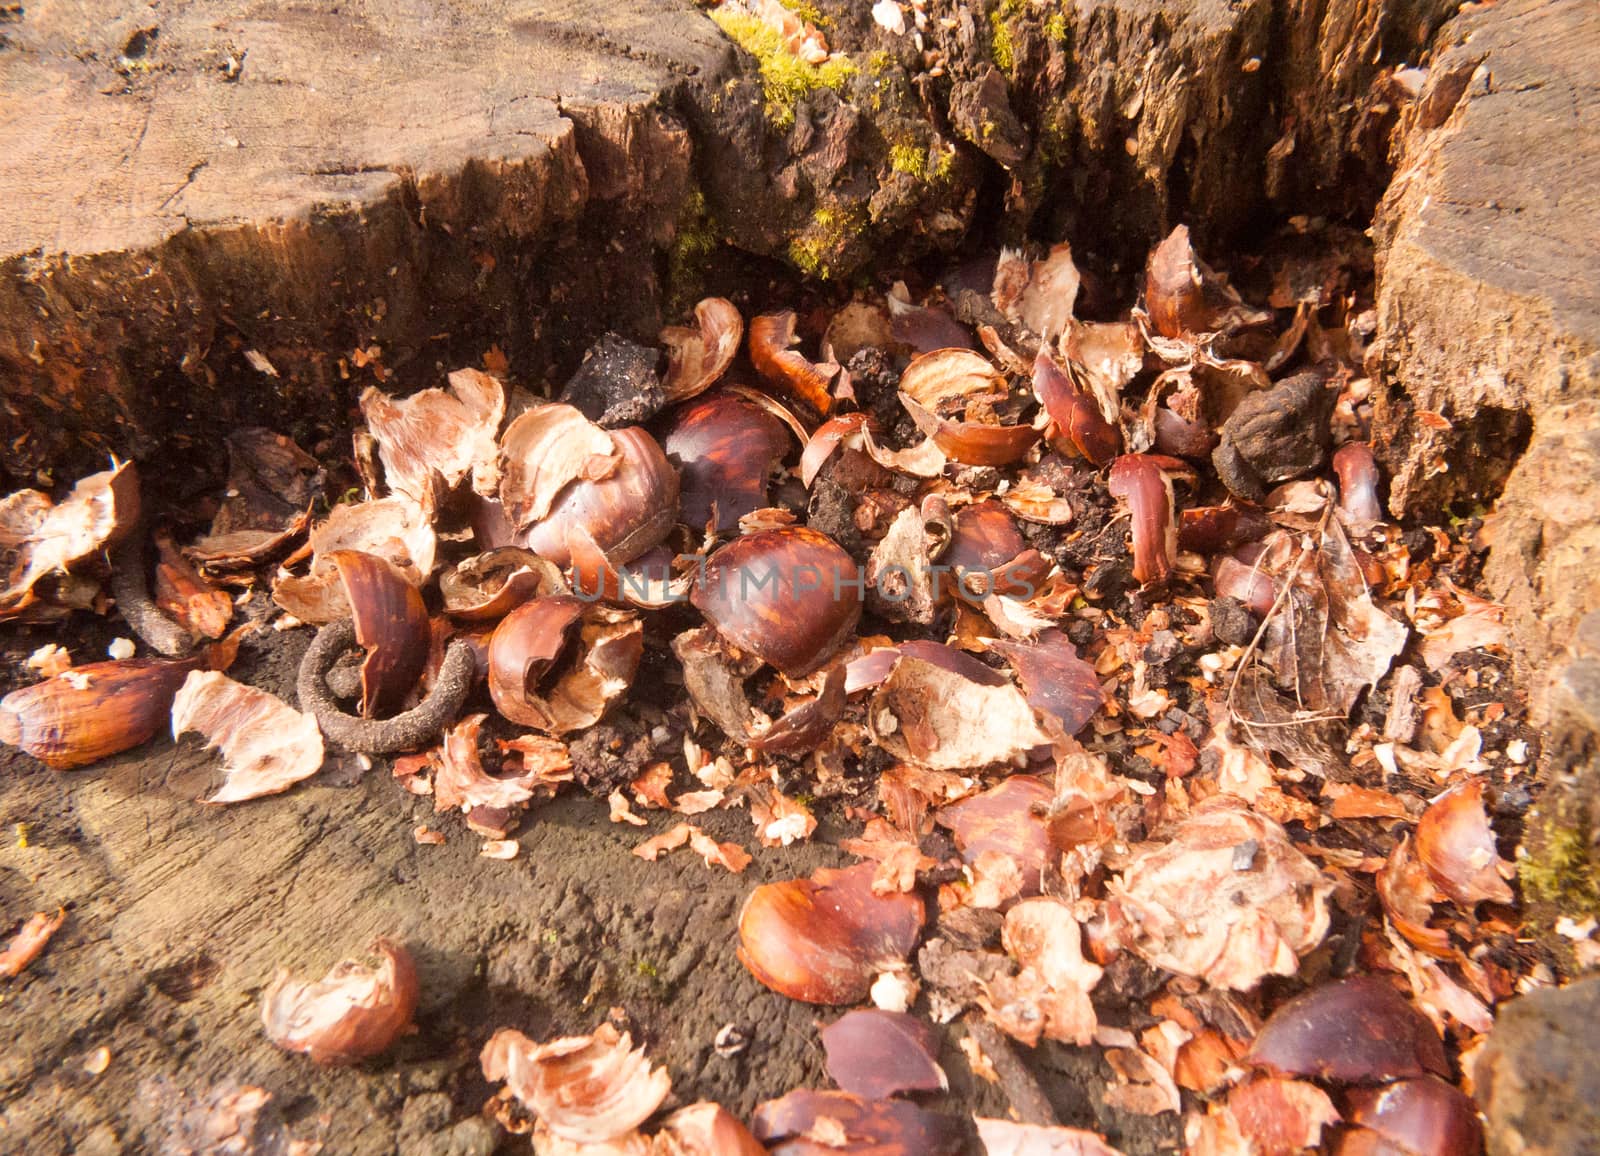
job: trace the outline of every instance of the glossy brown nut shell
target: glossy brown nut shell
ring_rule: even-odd
[[[903,962],[917,943],[925,916],[921,899],[905,893],[875,894],[872,887],[877,865],[868,862],[840,870],[820,869],[810,877],[763,885],[750,894],[741,913],[738,959],[767,987],[790,998],[821,1005],[846,1005],[864,1000],[877,973]]]
[[[742,516],[765,505],[770,475],[791,447],[789,433],[777,418],[742,400],[721,392],[697,400],[676,414],[661,444],[665,452],[680,465],[681,520],[697,531],[705,529],[715,504],[718,531],[735,530]]]
[[[88,664],[14,691],[0,699],[0,741],[20,748],[57,771],[83,766],[144,743],[166,725],[175,696],[190,671],[203,668],[199,657],[175,662],[133,659]]]
[[[1369,1084],[1430,1074],[1449,1075],[1442,1042],[1430,1023],[1390,983],[1372,976],[1353,976],[1319,986],[1279,1007],[1264,1024],[1249,1053],[1248,1062],[1278,1074],[1323,1079],[1338,1083]]]
[[[428,660],[432,628],[420,593],[397,568],[383,558],[357,551],[337,551],[329,556],[338,569],[354,623],[357,643],[368,651],[362,667],[360,714],[367,718],[392,713],[416,685]]]
[[[764,660],[789,677],[800,677],[818,668],[840,648],[856,626],[862,610],[858,567],[852,558],[827,536],[804,527],[763,531],[738,538],[710,556],[691,593],[691,600],[727,642]]]

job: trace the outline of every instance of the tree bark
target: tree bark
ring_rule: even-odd
[[[1600,606],[1600,283],[1600,138],[1591,128],[1600,118],[1600,90],[1593,81],[1594,46],[1600,42],[1600,9],[1582,0],[1509,0],[1492,8],[1478,8],[1449,25],[1401,140],[1398,171],[1378,215],[1379,329],[1374,355],[1377,441],[1392,479],[1390,505],[1395,514],[1432,513],[1451,501],[1482,512],[1494,503],[1484,534],[1490,546],[1485,574],[1494,595],[1507,602],[1522,657],[1535,671],[1560,650],[1586,611]]]

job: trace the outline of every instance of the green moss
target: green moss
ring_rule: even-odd
[[[954,148],[927,148],[917,143],[902,143],[891,146],[889,156],[891,168],[894,172],[906,174],[920,181],[938,183],[947,179],[952,171],[955,155]]]
[[[927,151],[916,144],[899,144],[891,147],[889,157],[892,171],[912,176],[920,180],[925,179],[927,167]]]
[[[1009,27],[1002,11],[998,10],[990,15],[992,30],[991,56],[996,67],[1009,76],[1015,65],[1014,47]]]
[[[1049,40],[1056,42],[1064,43],[1067,39],[1067,22],[1064,13],[1058,11],[1049,17],[1044,26],[1044,33]]]
[[[811,24],[820,29],[826,29],[833,26],[834,21],[813,4],[803,0],[778,0],[783,7],[792,12],[802,20]]]
[[[710,12],[711,17],[731,39],[755,58],[761,72],[767,117],[777,128],[786,129],[794,123],[796,101],[819,87],[839,91],[857,71],[856,65],[843,55],[836,55],[819,65],[808,64],[789,51],[776,31],[756,17],[720,8]]]
[[[802,272],[809,276],[825,280],[830,279],[831,271],[827,262],[828,247],[822,239],[810,234],[792,239],[788,247],[788,257],[792,264]]]
[[[813,213],[811,223],[802,233],[792,239],[787,248],[788,259],[797,269],[809,276],[828,281],[834,277],[838,260],[868,221],[868,212],[865,204],[847,203],[819,206]]]
[[[685,314],[702,295],[706,262],[722,241],[713,226],[703,193],[696,188],[686,199],[678,218],[675,236],[667,255],[667,307],[670,317]]]
[[[1591,833],[1586,824],[1564,822],[1557,818],[1546,817],[1534,837],[1527,842],[1531,850],[1518,863],[1519,876],[1525,890],[1530,897],[1553,905],[1560,913],[1569,915],[1600,914],[1600,862],[1596,862],[1591,845]]]
[[[1015,47],[1010,27],[1010,21],[1023,13],[1026,7],[1026,0],[1003,0],[989,16],[992,33],[991,42],[991,57],[996,67],[1009,76],[1015,68]]]
[[[895,69],[896,63],[894,56],[886,50],[876,50],[868,57],[867,66],[870,73],[876,77],[881,77]]]

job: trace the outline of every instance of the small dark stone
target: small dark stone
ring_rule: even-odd
[[[655,415],[665,403],[665,393],[655,369],[661,356],[658,350],[640,345],[609,331],[590,347],[577,371],[568,382],[560,400],[574,406],[602,427],[611,428],[642,424]]]
[[[1216,638],[1225,644],[1243,646],[1248,644],[1257,628],[1254,616],[1241,602],[1231,596],[1219,596],[1211,601],[1209,608],[1212,631]]]
[[[828,535],[854,556],[865,557],[860,532],[854,521],[856,498],[849,490],[837,484],[825,474],[821,474],[814,481],[807,509],[806,525]]]
[[[1067,637],[1075,646],[1082,647],[1087,645],[1094,640],[1097,632],[1093,623],[1080,619],[1075,619],[1067,625],[1066,630]]]
[[[1150,642],[1144,650],[1145,661],[1151,664],[1161,664],[1169,662],[1183,653],[1183,645],[1173,631],[1164,629],[1155,631]]]
[[[1246,395],[1220,430],[1222,440],[1211,457],[1221,479],[1235,496],[1260,502],[1269,486],[1314,472],[1326,464],[1331,438],[1329,419],[1336,396],[1318,373],[1302,373],[1286,379],[1269,389]]]

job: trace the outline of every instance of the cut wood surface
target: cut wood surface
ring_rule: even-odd
[[[10,8],[0,33],[0,375],[4,375],[6,464],[17,478],[112,450],[144,456],[163,443],[183,450],[191,425],[215,431],[215,417],[280,425],[339,420],[359,385],[475,360],[492,341],[536,373],[549,347],[579,338],[572,317],[606,316],[654,332],[653,276],[637,255],[669,229],[688,187],[688,143],[679,125],[648,108],[683,77],[724,66],[732,57],[714,26],[686,4],[448,4],[387,0],[339,6],[178,3],[159,6],[102,0]],[[613,210],[622,220],[577,260],[561,255],[574,221]]]

